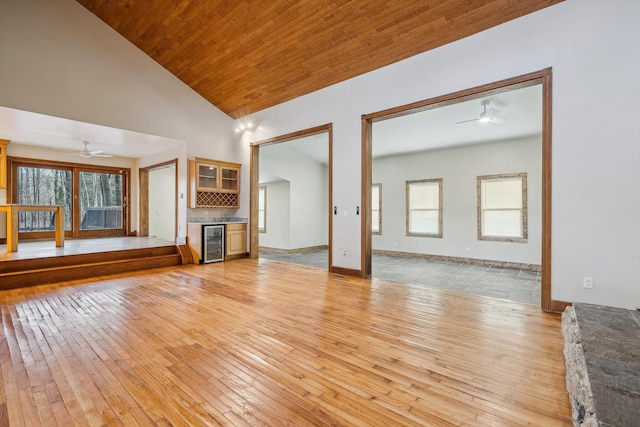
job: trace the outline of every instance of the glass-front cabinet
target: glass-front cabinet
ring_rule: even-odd
[[[227,207],[234,208],[239,207],[240,178],[240,164],[236,163],[212,160],[201,158],[189,158],[189,208]]]
[[[218,181],[217,177],[218,173],[218,166],[212,164],[198,163],[197,168],[197,180],[196,184],[197,188],[197,191],[213,191],[217,190],[218,186]]]
[[[239,187],[238,186],[238,181],[239,169],[226,167],[222,167],[221,170],[221,191],[237,191]]]

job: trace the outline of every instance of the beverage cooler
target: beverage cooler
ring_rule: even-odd
[[[202,256],[201,263],[207,263],[223,261],[225,252],[224,247],[225,238],[224,233],[224,225],[204,225],[202,228],[203,237],[202,235]]]

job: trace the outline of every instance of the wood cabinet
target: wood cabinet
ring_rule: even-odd
[[[187,223],[187,243],[190,250],[192,254],[193,263],[198,264],[202,256],[202,224],[196,223]]]
[[[225,261],[242,258],[246,257],[247,249],[246,245],[247,229],[247,223],[225,223],[225,252],[224,257]],[[217,225],[219,224],[187,223],[187,242],[192,254],[194,263],[198,264],[203,257],[202,249],[203,229],[204,225]]]
[[[230,223],[232,224],[226,224],[225,236],[226,234],[225,251],[225,260],[240,258],[246,256],[246,244],[247,228],[245,223]]]
[[[0,189],[6,189],[7,183],[7,152],[6,154],[7,146],[10,141],[8,140],[0,139]]]
[[[196,162],[196,181],[195,183],[196,187],[196,191],[218,191],[218,176],[219,166],[216,164],[211,163],[211,164],[200,162]]]
[[[235,208],[239,208],[240,192],[240,171],[241,165],[237,163],[219,161],[194,157],[189,159],[189,208],[212,208],[216,207]]]

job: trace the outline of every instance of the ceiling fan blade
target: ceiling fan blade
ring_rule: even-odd
[[[82,157],[82,158],[103,157],[109,157],[107,158],[113,157],[112,155],[104,154],[99,154],[103,152],[101,151],[97,151],[99,152],[74,152],[68,153],[69,155]]]
[[[475,118],[475,119],[464,120],[462,121],[456,122],[456,124],[460,124],[470,122],[481,120],[479,118]]]

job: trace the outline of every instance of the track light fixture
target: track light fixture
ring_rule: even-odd
[[[254,120],[249,118],[250,119],[241,119],[238,123],[235,129],[235,133],[239,134],[245,131],[253,131],[255,128],[255,124]]]

